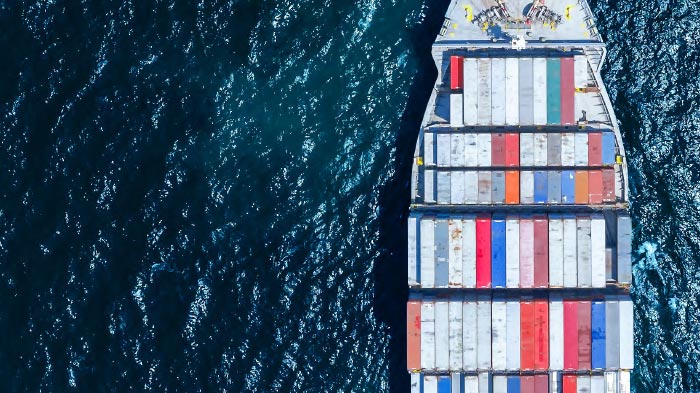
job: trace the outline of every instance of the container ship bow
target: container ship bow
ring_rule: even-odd
[[[628,196],[626,158],[615,116],[599,71],[607,53],[586,1],[524,1],[453,0],[432,50],[439,75],[421,126],[412,173],[412,204],[408,222],[408,243],[407,368],[411,377],[411,391],[430,393],[475,392],[572,392],[610,393],[629,392],[633,357],[633,306],[628,294],[631,281],[631,225],[627,210]]]

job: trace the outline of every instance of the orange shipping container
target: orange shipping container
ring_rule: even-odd
[[[588,175],[588,171],[575,171],[575,204],[588,204],[589,195],[588,184],[589,180]]]
[[[421,358],[420,360],[421,348],[420,346],[421,342],[421,303],[418,301],[409,301],[407,304],[407,368],[410,370],[417,370],[421,368]]]
[[[591,204],[601,204],[603,201],[603,178],[601,170],[589,170],[589,200]]]
[[[520,185],[519,172],[517,171],[506,171],[505,176],[506,204],[520,204],[520,198],[519,189]]]

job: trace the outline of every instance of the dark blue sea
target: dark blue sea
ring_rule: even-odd
[[[199,1],[0,0],[0,392],[404,392],[409,389],[404,360],[406,280],[405,221],[409,204],[409,176],[414,142],[436,74],[429,53],[449,0],[257,0]],[[700,5],[697,1],[599,0],[591,2],[610,53],[603,73],[620,121],[630,163],[636,257],[634,286],[636,345],[635,392],[700,392]]]

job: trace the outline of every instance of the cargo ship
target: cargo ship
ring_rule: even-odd
[[[626,159],[618,124],[600,72],[607,53],[587,1],[534,1],[452,0],[431,52],[439,74],[424,116],[415,151],[411,185],[412,199],[408,223],[407,369],[410,375],[411,392],[440,393],[464,392],[525,393],[580,392],[603,393],[629,392],[634,359],[633,305],[628,292],[632,282],[631,225],[629,214]]]

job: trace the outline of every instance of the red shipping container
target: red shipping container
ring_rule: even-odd
[[[579,301],[578,306],[578,370],[591,370],[591,301]]]
[[[575,117],[575,102],[574,61],[574,57],[562,57],[560,65],[560,87],[561,109],[561,118],[562,124],[574,124],[576,120]]]
[[[520,307],[521,337],[521,348],[520,352],[521,356],[521,361],[520,368],[524,370],[530,370],[534,369],[535,363],[535,358],[534,354],[535,350],[535,340],[534,333],[535,326],[534,303],[531,301],[522,301]]]
[[[535,393],[535,381],[534,376],[521,376],[521,381],[520,392],[523,393]]]
[[[535,347],[535,369],[542,370],[547,370],[549,367],[549,317],[548,313],[549,305],[547,300],[536,300],[534,303],[534,309]]]
[[[615,193],[615,173],[614,169],[602,169],[602,177],[603,187],[602,198],[603,202],[615,202],[616,198]]]
[[[536,374],[534,377],[534,389],[535,393],[549,393],[549,375],[547,374]]]
[[[407,368],[410,370],[417,370],[421,368],[420,362],[421,358],[421,303],[418,301],[409,301],[407,304]]]
[[[493,133],[492,136],[492,166],[497,167],[505,166],[506,157],[505,156],[505,134],[501,133]]]
[[[589,166],[602,166],[602,133],[598,132],[589,133],[588,154]]]
[[[509,133],[505,135],[505,165],[511,167],[519,166],[519,152],[520,148],[519,133]]]
[[[461,89],[463,86],[463,57],[459,56],[451,56],[450,62],[451,76],[451,89]]]
[[[589,170],[589,204],[601,204],[603,201],[603,176],[601,170]]]
[[[578,305],[576,301],[563,301],[564,313],[564,369],[570,370],[574,370],[578,369]]]
[[[577,376],[575,375],[563,375],[562,392],[563,393],[577,393]]]
[[[548,253],[548,222],[546,217],[535,217],[534,224],[534,287],[540,288],[544,288],[548,287]]]
[[[476,219],[476,284],[477,288],[491,288],[491,220],[488,218],[481,217]]]

